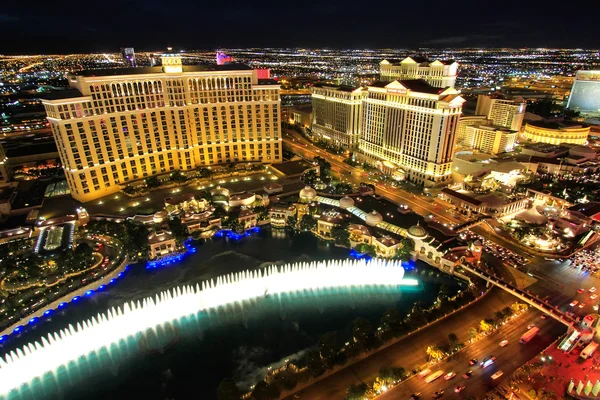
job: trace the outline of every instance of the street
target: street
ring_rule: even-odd
[[[469,339],[469,328],[478,327],[481,319],[492,318],[494,313],[515,302],[516,298],[497,288],[493,288],[489,294],[469,307],[398,342],[384,350],[376,353],[298,392],[299,398],[315,400],[322,399],[343,399],[349,386],[363,381],[370,383],[377,377],[380,369],[393,366],[402,367],[409,371],[427,362],[426,347],[433,345],[444,345],[448,343],[447,335],[454,332],[462,343]],[[498,361],[495,367],[489,367],[492,372],[499,366],[505,370],[506,376],[557,338],[566,328],[562,325],[549,319],[541,320],[539,311],[530,311],[503,327],[500,332],[491,335],[459,353],[449,362],[445,362],[441,368],[449,372],[456,367],[456,374],[466,372],[469,357],[486,357],[491,348]],[[426,393],[425,388],[420,388],[418,378],[413,378],[392,391],[384,398],[408,398],[414,389]],[[484,379],[472,378],[466,392],[469,396],[484,394],[489,388],[489,375],[487,370]],[[518,340],[532,321],[542,328],[540,335],[529,343],[527,347],[518,347]],[[501,349],[497,343],[504,339],[509,339],[509,345]],[[451,388],[457,385],[458,377],[446,384]],[[433,383],[428,393],[433,392],[442,382]]]
[[[431,383],[426,383],[424,379],[418,376],[408,380],[378,398],[385,400],[390,399],[408,399],[412,393],[421,392],[423,398],[431,398],[434,390],[444,390],[444,398],[452,399],[459,398],[480,398],[487,392],[506,381],[518,367],[525,363],[547,347],[560,335],[567,331],[565,326],[550,319],[544,320],[540,318],[540,313],[534,310],[529,310],[523,315],[508,323],[495,332],[455,355],[450,359],[430,368],[432,373],[439,370],[444,371],[444,375],[450,372],[456,372],[456,377],[446,381],[443,376]],[[527,330],[528,325],[533,323],[540,328],[539,334],[526,344],[519,344],[519,339]],[[480,362],[486,357],[496,357],[496,361],[485,369],[480,365],[469,366],[469,360],[475,358]],[[454,392],[454,388],[459,385],[466,385],[465,389],[458,394]],[[464,379],[462,375],[469,370],[474,371],[470,379]],[[490,377],[498,371],[502,371],[503,375],[495,380]],[[508,340],[508,344],[502,348],[499,344],[503,340]]]

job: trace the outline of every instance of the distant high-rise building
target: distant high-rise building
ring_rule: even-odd
[[[519,132],[521,129],[526,109],[526,103],[521,99],[510,100],[484,95],[479,95],[476,110],[476,115],[481,115],[485,116],[495,125],[507,128]]]
[[[61,91],[43,101],[73,198],[84,202],[120,191],[121,186],[129,182],[178,170],[184,171],[210,165],[241,162],[281,163],[280,85],[272,80],[259,80],[255,71],[241,64],[183,66],[179,56],[164,56],[161,67],[151,67],[80,71],[67,75],[71,90]]]
[[[149,62],[151,67],[153,67],[157,64],[156,59],[156,58],[155,54],[150,54],[149,57]]]
[[[366,97],[367,92],[355,87],[320,84],[315,84],[312,89],[312,132],[321,138],[346,149],[351,150],[357,147],[359,142],[361,126],[361,116],[362,100]]]
[[[474,125],[465,127],[466,133],[463,144],[473,149],[492,155],[513,151],[514,146],[518,132],[507,128],[491,125]]]
[[[595,71],[578,71],[575,78],[567,105],[568,108],[574,111],[578,111],[584,116],[600,116],[600,70]]]
[[[363,101],[361,132],[359,144],[362,159],[393,175],[402,174],[409,180],[426,187],[434,186],[450,180],[457,125],[462,111],[464,100],[454,88],[441,89],[433,86],[422,80],[403,80],[390,82],[376,82],[368,86],[367,96]]]
[[[458,64],[455,60],[443,61],[436,60],[432,62],[422,57],[408,57],[399,62],[391,62],[387,60],[380,61],[380,78],[382,81],[389,82],[396,80],[405,80],[422,79],[434,87],[442,88],[455,86],[456,79],[458,68]]]
[[[134,48],[123,48],[121,49],[121,53],[124,63],[129,67],[136,67],[136,60],[135,55]]]

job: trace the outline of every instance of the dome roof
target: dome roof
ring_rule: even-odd
[[[299,195],[300,199],[304,201],[311,201],[315,199],[317,195],[317,193],[313,188],[309,186],[305,186],[300,192]]]
[[[220,195],[222,196],[229,197],[229,190],[225,188],[219,187],[221,186],[216,186],[215,188],[211,190],[211,195],[214,196]]]
[[[383,217],[377,211],[373,210],[371,213],[367,214],[365,222],[368,224],[366,225],[375,226],[378,224],[383,221]]]
[[[340,207],[344,209],[354,206],[354,200],[348,196],[346,196],[341,199],[340,200]]]
[[[409,236],[414,237],[412,238],[417,238],[421,239],[426,237],[427,235],[427,231],[422,227],[419,224],[409,227],[407,233],[408,231]]]

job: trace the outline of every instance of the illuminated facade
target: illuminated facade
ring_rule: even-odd
[[[408,80],[423,79],[432,86],[440,88],[454,87],[455,85],[458,68],[458,63],[452,60],[442,62],[438,60],[431,62],[429,60],[419,57],[408,57],[398,63],[394,63],[384,60],[380,62],[380,78],[382,81],[389,82],[396,80]]]
[[[479,95],[476,110],[476,114],[485,116],[490,120],[492,124],[510,129],[519,132],[521,129],[526,109],[526,104],[522,99],[516,100],[509,100],[497,98],[485,95]]]
[[[562,123],[556,122],[549,123],[545,122],[530,122],[526,124],[523,134],[524,137],[534,142],[545,143],[557,145],[564,143],[582,145],[587,143],[590,127],[574,123],[570,124],[563,122]]]
[[[467,134],[467,128],[471,126],[475,126],[484,125],[491,123],[486,116],[479,116],[464,116],[459,119],[459,121],[456,133],[456,141],[458,145],[462,144],[467,145],[465,141]]]
[[[490,125],[472,125],[465,128],[466,134],[463,143],[466,146],[491,155],[513,151],[514,146],[518,132],[502,127]]]
[[[281,162],[280,87],[275,81],[258,79],[255,71],[244,65],[234,64],[219,66],[183,66],[178,56],[165,56],[162,67],[134,68],[80,71],[68,76],[71,89],[43,102],[55,139],[72,196],[76,199],[85,202],[119,191],[120,186],[136,180],[177,170],[188,171],[199,167],[225,163],[259,161],[265,163]]]
[[[312,133],[323,139],[330,141],[334,144],[350,150],[358,147],[361,125],[361,113],[362,99],[366,97],[366,92],[354,87],[315,84],[312,89]]]
[[[433,87],[422,80],[406,80],[408,81],[376,82],[368,87],[368,96],[363,102],[362,131],[359,145],[362,159],[392,174],[402,171],[407,180],[429,187],[451,180],[451,169],[457,124],[462,111],[463,98],[459,96],[457,91],[451,88],[443,89]]]
[[[600,116],[600,71],[578,71],[575,78],[567,105],[569,109],[580,112],[583,116]]]

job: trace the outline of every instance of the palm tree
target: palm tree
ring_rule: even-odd
[[[439,360],[443,358],[445,354],[439,347],[435,346],[428,346],[426,350],[427,355],[428,355],[430,360]]]
[[[472,328],[469,329],[469,335],[471,340],[475,338],[478,334],[478,333],[477,329],[472,327]]]
[[[456,349],[458,342],[458,338],[456,334],[452,332],[448,334],[448,339],[450,347],[450,348],[452,351]]]

